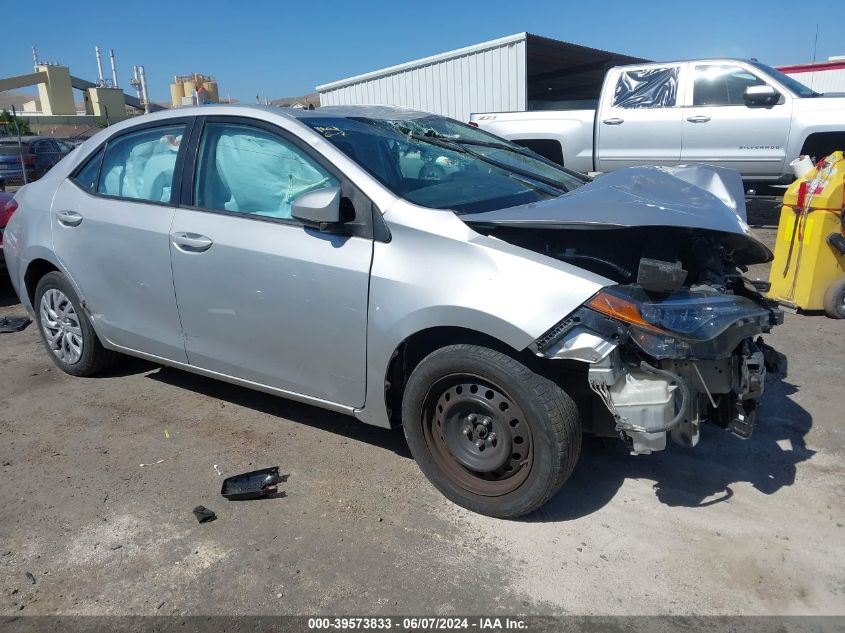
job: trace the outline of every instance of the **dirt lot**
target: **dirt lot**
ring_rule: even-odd
[[[400,433],[366,427],[349,418],[129,358],[111,373],[96,379],[73,379],[54,368],[32,325],[22,333],[0,335],[0,588],[1,614],[328,614],[535,613],[622,614],[845,614],[845,479],[842,378],[845,324],[819,316],[791,315],[767,340],[790,357],[790,375],[784,380],[770,378],[756,436],[745,442],[709,426],[696,450],[675,448],[650,456],[630,457],[615,444],[588,440],[573,477],[553,501],[536,515],[515,523],[481,517],[451,505],[428,484],[410,458]],[[224,475],[277,464],[288,477],[283,498],[241,503],[222,500],[215,463]],[[5,278],[0,284],[0,315],[24,314]],[[218,521],[199,525],[190,511],[199,503],[217,511]],[[759,232],[769,242],[775,233],[769,228]]]

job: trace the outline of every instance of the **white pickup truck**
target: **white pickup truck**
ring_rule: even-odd
[[[606,74],[596,110],[546,110],[471,114],[471,124],[525,146],[577,172],[609,172],[628,166],[706,163],[739,170],[746,182],[790,182],[793,177],[789,163],[803,153],[820,158],[837,149],[845,149],[845,96],[818,94],[785,74],[756,61],[732,59],[711,59],[703,60],[637,64],[611,68]]]

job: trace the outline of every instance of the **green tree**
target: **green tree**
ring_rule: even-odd
[[[4,109],[0,114],[0,135],[9,136],[17,136],[18,133],[23,136],[32,134],[28,119],[23,117],[16,117],[16,121],[10,112]],[[17,127],[14,123],[17,122]]]

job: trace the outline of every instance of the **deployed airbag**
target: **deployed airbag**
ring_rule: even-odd
[[[283,218],[291,218],[291,205],[296,198],[304,193],[338,184],[329,176],[297,150],[270,135],[264,136],[255,131],[225,131],[220,134],[217,141],[215,162],[219,177],[231,196],[221,205],[227,210]]]

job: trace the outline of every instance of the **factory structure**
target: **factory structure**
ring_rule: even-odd
[[[195,73],[183,76],[174,76],[174,82],[170,84],[171,104],[173,108],[187,105],[197,105],[209,103],[219,103],[218,85],[212,76]]]
[[[98,121],[112,123],[129,117],[128,108],[140,113],[161,110],[161,106],[151,102],[148,95],[144,66],[133,66],[133,75],[129,83],[135,90],[136,96],[127,95],[119,85],[114,50],[110,48],[109,55],[111,70],[111,78],[105,76],[100,46],[95,46],[95,53],[98,75],[97,81],[93,82],[71,75],[70,68],[59,64],[39,60],[36,48],[32,48],[33,64],[33,73],[10,77],[0,78],[0,91],[36,86],[39,97],[23,104],[23,110],[17,114],[26,118],[33,124],[94,124]],[[78,111],[73,89],[82,91],[82,109]]]

